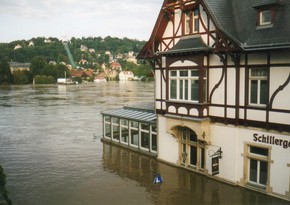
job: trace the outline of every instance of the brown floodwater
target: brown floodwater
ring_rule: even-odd
[[[14,205],[90,205],[133,204],[144,205],[211,204],[218,205],[231,204],[290,204],[285,201],[239,187],[228,185],[189,171],[167,165],[147,156],[138,153],[101,142],[102,130],[102,117],[100,112],[111,109],[119,108],[126,104],[154,101],[154,84],[142,82],[108,82],[66,86],[60,85],[50,85],[0,86],[0,164],[3,168],[6,175],[6,189],[8,193],[8,197]],[[164,180],[162,184],[153,184],[154,172],[160,173]]]

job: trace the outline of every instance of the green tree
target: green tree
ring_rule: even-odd
[[[76,77],[75,76],[74,81],[80,83],[78,84],[82,83],[82,78],[80,77]]]
[[[37,56],[32,59],[30,68],[33,76],[39,75],[43,75],[44,73],[44,68],[47,63],[47,62],[46,58],[45,58],[41,56]]]
[[[40,75],[36,75],[38,76],[35,76],[35,84],[54,84],[56,82],[53,76]]]
[[[6,60],[2,60],[4,61],[1,61],[0,66],[0,84],[12,84],[13,80],[13,76],[10,69],[10,66]]]
[[[56,82],[55,78],[52,76],[47,76],[46,80],[46,84],[55,84]]]
[[[47,76],[41,75],[37,75],[33,78],[35,79],[35,84],[45,84],[45,79],[43,79]]]

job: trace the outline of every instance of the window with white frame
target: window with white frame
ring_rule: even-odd
[[[141,148],[148,150],[149,150],[150,142],[150,125],[148,124],[141,123]]]
[[[268,25],[272,24],[273,20],[272,19],[272,10],[268,9],[266,10],[259,11],[259,25],[262,26]]]
[[[111,133],[112,135],[111,128],[111,117],[109,116],[104,116],[104,136],[108,138],[111,138]]]
[[[120,119],[116,117],[112,117],[112,125],[113,129],[112,127],[113,133],[113,140],[119,141],[120,137]]]
[[[199,143],[198,140],[197,136],[195,132],[188,128],[180,128],[180,132],[181,154],[181,164],[186,166],[190,166],[194,168],[198,168],[198,170],[204,170],[205,164],[205,150],[204,146]]]
[[[206,101],[206,72],[202,72],[204,73],[202,78],[199,77],[200,73],[201,72],[197,69],[193,69],[195,70],[174,70],[170,71],[169,90],[170,94],[169,95],[170,100],[189,101],[196,102],[200,102],[200,98],[201,94],[203,96],[203,100]],[[200,86],[203,86],[202,93],[200,93]],[[201,82],[200,83],[200,78],[203,81]]]
[[[197,33],[199,30],[199,17],[198,19],[199,14],[199,10],[197,8],[192,11],[186,11],[184,15],[185,15],[184,24],[184,33],[187,34]]]
[[[269,87],[268,72],[269,72],[267,68],[252,68],[251,70],[250,68],[249,79],[249,104],[252,105],[265,105],[268,103]]]
[[[121,135],[121,141],[122,143],[126,143],[126,144],[128,143],[129,133],[128,124],[128,120],[124,119],[121,119],[120,122],[121,128],[121,132],[120,137]]]
[[[131,145],[135,146],[139,146],[139,123],[134,121],[131,121],[130,124],[130,131],[131,141]]]
[[[269,172],[268,168],[269,154],[269,150],[266,148],[259,147],[253,146],[248,146],[248,183],[254,185],[258,186],[262,188],[266,186],[267,185],[268,177],[268,172]]]
[[[191,12],[186,12],[185,15],[185,34],[188,34],[192,32],[190,32],[191,28],[191,14],[192,16]]]

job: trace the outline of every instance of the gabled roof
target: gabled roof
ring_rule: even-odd
[[[199,0],[200,4],[202,4],[212,19],[218,30],[220,31],[231,40],[235,42],[240,48],[246,51],[255,50],[285,48],[290,48],[290,0]],[[156,52],[158,40],[159,40],[166,27],[165,25],[168,20],[165,13],[161,10],[151,36],[148,42],[140,52],[137,58],[150,58],[154,57],[154,52]],[[257,26],[258,10],[270,7],[275,8],[275,16],[274,23],[269,26]],[[165,0],[162,7],[163,9],[165,7],[167,0]],[[200,46],[201,50],[205,49],[204,46]],[[175,48],[170,48],[172,52]]]
[[[204,3],[217,26],[223,33],[236,42],[243,50],[252,50],[284,48],[290,48],[290,25],[289,21],[290,17],[290,1],[284,0],[242,0],[244,1],[236,0],[203,0]],[[272,26],[260,27],[257,26],[257,8],[262,7],[266,7],[269,6],[274,6],[276,9],[276,13],[274,22]]]

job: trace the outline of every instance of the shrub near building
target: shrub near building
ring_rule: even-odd
[[[56,82],[54,78],[55,77],[43,75],[36,75],[34,79],[34,83],[37,84],[54,84]]]
[[[26,76],[25,71],[15,71],[13,74],[14,80],[14,84],[19,84],[17,85],[23,84],[27,84],[29,83],[29,79],[27,75]]]

